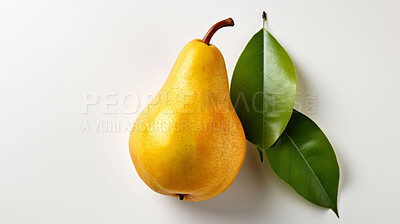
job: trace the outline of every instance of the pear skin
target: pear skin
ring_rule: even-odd
[[[130,154],[136,170],[141,179],[153,190],[161,194],[180,198],[181,200],[196,201],[203,201],[214,197],[225,191],[234,181],[244,161],[246,149],[246,140],[243,128],[230,100],[228,77],[223,56],[215,46],[208,44],[210,37],[207,42],[197,39],[190,42],[186,45],[179,55],[165,83],[159,92],[151,101],[138,117],[133,127],[129,141]]]

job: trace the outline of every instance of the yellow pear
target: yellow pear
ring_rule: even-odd
[[[202,40],[193,40],[186,45],[179,55],[163,87],[139,116],[134,124],[129,141],[130,154],[137,172],[143,181],[153,190],[161,194],[176,197],[182,200],[195,201],[203,201],[216,196],[225,191],[234,181],[243,163],[246,150],[246,140],[243,128],[230,100],[228,77],[223,56],[215,46],[209,44],[210,39],[219,28],[226,26],[233,26],[233,20],[229,18],[214,25]]]

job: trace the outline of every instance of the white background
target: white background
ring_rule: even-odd
[[[0,7],[0,223],[238,223],[398,223],[400,151],[398,141],[399,137],[400,27],[400,2],[395,0],[277,1],[162,1],[94,0],[90,1],[58,0],[40,0],[34,1],[2,0]],[[124,129],[125,125],[133,122],[147,102],[147,96],[156,94],[164,82],[177,56],[186,43],[195,38],[201,38],[213,23],[231,16],[236,22],[235,27],[219,30],[211,41],[224,54],[230,79],[236,61],[247,42],[262,26],[261,13],[263,9],[268,13],[268,28],[293,58],[298,74],[298,106],[306,106],[308,92],[317,94],[316,112],[306,112],[324,131],[335,148],[340,163],[341,175],[338,204],[341,220],[337,219],[333,212],[313,205],[304,200],[275,176],[267,163],[260,164],[255,148],[249,145],[244,165],[235,182],[226,192],[210,200],[198,203],[181,201],[154,193],[138,177],[131,162],[128,150],[129,130]],[[124,105],[121,99],[129,92],[134,92],[140,99],[129,103],[131,108],[140,105],[138,112],[129,114],[119,109]],[[85,94],[99,97],[98,103],[89,106],[85,114]],[[111,102],[117,99],[117,106],[110,105],[108,112],[106,97],[110,93],[118,96],[109,98]],[[115,122],[120,122],[122,127],[117,131],[107,130]],[[94,122],[102,122],[105,128],[96,131]],[[82,129],[89,122],[90,131]]]

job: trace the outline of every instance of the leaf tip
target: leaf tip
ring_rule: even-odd
[[[257,146],[257,150],[259,154],[261,163],[263,163],[263,151],[259,148]]]
[[[340,218],[337,207],[333,207],[335,208],[331,208],[332,210],[336,215],[339,220]]]

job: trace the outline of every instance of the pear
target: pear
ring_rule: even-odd
[[[176,197],[182,200],[193,201],[203,201],[214,197],[225,191],[234,181],[244,161],[246,149],[246,140],[243,128],[230,100],[228,77],[223,56],[215,46],[209,44],[211,38],[218,29],[225,26],[234,26],[233,20],[230,18],[213,25],[202,40],[196,39],[189,42],[180,53],[165,83],[159,92],[151,101],[138,117],[132,129],[129,141],[130,154],[136,170],[141,179],[153,190],[161,194]]]

